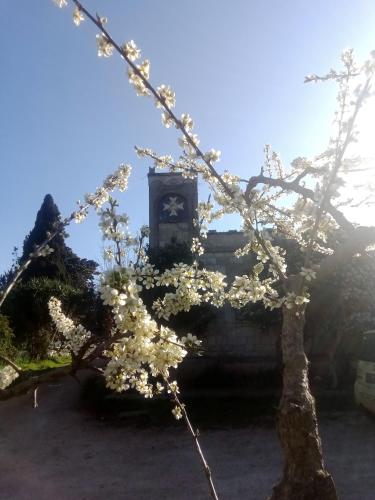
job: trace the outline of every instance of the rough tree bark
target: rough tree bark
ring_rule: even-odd
[[[304,352],[303,332],[305,319],[303,306],[296,306],[290,310],[284,307],[283,312],[282,341],[283,367],[283,389],[277,417],[277,429],[284,455],[284,466],[282,480],[273,488],[272,500],[336,500],[337,496],[332,476],[326,471],[323,460],[321,441],[319,433],[316,414],[315,401],[310,391],[308,379],[308,361]]]
[[[283,321],[281,342],[283,361],[283,390],[278,412],[277,429],[284,455],[284,467],[282,479],[272,492],[271,500],[336,500],[337,496],[333,480],[330,474],[326,471],[322,455],[322,447],[317,422],[315,401],[310,391],[308,379],[308,362],[304,350],[304,339],[305,311],[303,306],[296,306],[291,309],[283,307]],[[333,272],[348,261],[354,254],[363,252],[367,246],[374,244],[375,240],[375,227],[359,227],[352,230],[342,244],[333,253],[322,261],[317,275],[316,284],[327,278]],[[323,294],[314,301],[311,313],[318,322],[322,320],[321,308],[327,306]],[[290,281],[291,289],[295,288]]]

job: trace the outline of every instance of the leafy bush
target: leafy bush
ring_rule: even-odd
[[[15,354],[16,350],[13,344],[14,334],[12,329],[10,326],[8,318],[0,313],[0,353],[5,355],[11,357]]]

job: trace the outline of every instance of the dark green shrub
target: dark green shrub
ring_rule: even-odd
[[[13,330],[10,326],[8,318],[0,313],[0,353],[5,355],[11,357],[15,354],[16,350],[13,344],[14,336]]]

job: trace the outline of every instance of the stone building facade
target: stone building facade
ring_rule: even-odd
[[[222,309],[215,309],[203,336],[204,356],[195,362],[204,366],[215,362],[243,371],[264,371],[276,368],[278,332],[271,329],[263,329],[257,324],[248,319],[241,310],[236,310],[226,304]],[[149,191],[149,208],[150,248],[160,249],[173,242],[185,242],[189,244],[194,234],[194,227],[192,221],[196,214],[198,199],[197,179],[187,179],[178,173],[157,173],[151,167],[148,175]],[[248,273],[252,263],[249,257],[236,258],[233,252],[247,243],[243,232],[233,230],[224,232],[209,231],[205,243],[205,252],[201,259],[204,267],[224,273],[230,282],[236,276]]]

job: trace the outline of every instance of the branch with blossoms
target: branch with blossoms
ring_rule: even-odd
[[[307,82],[329,80],[337,81],[340,86],[338,120],[338,134],[331,142],[326,153],[321,156],[322,164],[309,165],[301,171],[294,170],[283,179],[280,167],[276,171],[276,179],[271,175],[265,176],[262,169],[260,176],[251,177],[244,192],[240,187],[241,181],[238,177],[225,173],[221,176],[213,165],[220,159],[220,152],[213,150],[204,153],[199,147],[199,139],[192,131],[194,123],[190,116],[184,113],[180,120],[173,111],[176,101],[174,92],[166,84],[155,88],[150,82],[150,63],[147,59],[139,64],[135,63],[140,57],[140,51],[133,40],[121,45],[114,40],[105,26],[107,19],[99,16],[94,17],[78,0],[71,0],[75,7],[72,20],[78,25],[87,17],[101,32],[97,36],[98,57],[110,57],[116,50],[129,66],[129,81],[134,87],[138,95],[154,97],[156,106],[162,109],[162,122],[168,128],[173,125],[183,133],[178,142],[184,151],[184,159],[188,159],[188,169],[181,170],[189,175],[194,171],[199,172],[214,190],[216,201],[223,206],[226,213],[237,212],[244,218],[244,230],[250,234],[254,241],[252,251],[259,249],[266,254],[284,287],[286,294],[288,290],[283,260],[278,252],[267,244],[259,227],[258,220],[262,220],[264,226],[271,218],[278,230],[288,227],[288,236],[292,235],[291,226],[296,225],[294,233],[301,244],[305,245],[306,258],[304,264],[309,265],[312,251],[318,248],[323,249],[322,245],[316,240],[324,234],[325,229],[333,226],[327,215],[347,231],[352,231],[353,227],[339,210],[330,201],[335,192],[339,171],[342,167],[344,155],[348,146],[353,139],[354,124],[359,110],[368,93],[374,69],[374,60],[369,60],[360,69],[354,62],[352,51],[346,51],[342,58],[345,68],[341,71],[332,70],[325,76],[310,75],[306,78]],[[310,205],[297,200],[296,219],[287,222],[284,213],[278,219],[275,215],[278,209],[270,202],[277,200],[283,195],[293,192],[310,201]],[[368,77],[358,93],[353,105],[347,98],[349,91],[349,82],[365,72]],[[321,182],[314,191],[300,184],[310,174],[321,177]],[[306,205],[308,213],[315,209],[314,224],[308,221],[309,215],[302,214]],[[307,244],[297,235],[302,228],[307,239]],[[67,5],[67,0],[54,2],[61,7]],[[259,183],[264,186],[260,193],[255,188]],[[280,187],[280,192],[271,194],[272,188]],[[266,167],[270,170],[270,161],[266,157]],[[301,287],[305,286],[305,281],[302,276]],[[354,111],[348,116],[351,106]]]
[[[204,303],[210,303],[216,307],[220,307],[224,304],[226,283],[225,276],[221,273],[198,268],[196,265],[191,266],[181,263],[172,265],[173,267],[156,276],[155,281],[156,286],[175,288],[175,293],[170,292],[166,293],[162,299],[157,299],[153,305],[153,309],[156,313],[157,317],[168,320],[171,316],[183,311],[188,311],[194,306],[200,305]]]
[[[280,188],[284,194],[292,193],[299,194],[303,200],[316,201],[316,194],[313,189],[307,187],[300,183],[305,176],[313,174],[318,174],[321,170],[313,166],[304,158],[299,158],[292,163],[296,166],[296,170],[288,175],[284,174],[278,177],[265,176],[263,166],[260,174],[249,179],[240,179],[240,182],[246,184],[246,188],[244,194],[248,206],[255,206],[254,194],[257,193],[256,188],[263,185],[272,188]],[[181,172],[185,177],[196,176],[202,174],[202,168],[193,160],[188,161],[185,156],[176,161],[169,155],[160,156],[148,148],[135,147],[138,157],[146,157],[152,159],[155,167],[160,169],[167,168],[174,172]],[[328,214],[334,219],[338,226],[349,232],[354,230],[354,226],[345,216],[345,215],[328,201],[326,208]],[[291,217],[290,211],[276,207],[270,202],[275,201],[275,197],[271,197],[263,207],[263,211],[269,206],[270,211],[266,213],[265,219],[268,220],[275,217],[275,212],[287,217]],[[221,210],[207,222],[223,217],[225,211]],[[268,154],[268,145],[265,149],[266,157]],[[304,170],[300,172],[301,165],[304,165]],[[369,201],[370,195],[365,198],[365,201]],[[211,211],[214,207],[211,204]],[[292,177],[296,178],[289,180]],[[269,166],[269,160],[267,162]]]
[[[98,56],[106,58],[112,56],[115,50],[129,66],[128,74],[129,81],[134,87],[138,96],[154,96],[156,107],[162,109],[162,122],[168,128],[173,125],[182,132],[182,136],[179,140],[179,144],[185,151],[187,155],[193,158],[200,158],[205,166],[206,171],[204,177],[223,191],[224,197],[229,197],[242,214],[242,206],[244,202],[243,196],[225,177],[220,175],[214,167],[214,163],[220,159],[221,153],[213,149],[205,153],[200,149],[198,136],[192,132],[194,122],[187,113],[183,113],[180,120],[172,110],[176,102],[175,94],[170,87],[163,84],[156,88],[149,82],[150,70],[150,63],[147,59],[138,65],[134,62],[140,58],[140,51],[133,40],[121,46],[114,40],[106,28],[107,18],[98,15],[94,16],[77,0],[71,0],[75,7],[73,14],[73,21],[78,26],[86,17],[102,32],[97,37]],[[262,247],[263,240],[259,231],[252,224],[248,219],[248,225],[252,227],[255,238]],[[53,0],[60,8],[67,6],[68,2],[64,0]],[[278,269],[280,279],[284,281],[287,277]],[[263,250],[267,252],[266,245]]]
[[[310,239],[305,257],[304,265],[308,267],[311,261],[314,244],[319,228],[321,220],[327,210],[326,208],[332,198],[338,197],[337,184],[340,183],[339,173],[342,168],[342,163],[348,147],[354,139],[354,128],[357,116],[362,105],[365,99],[369,97],[373,75],[375,68],[375,64],[367,65],[365,70],[366,76],[364,83],[356,89],[357,98],[353,100],[350,86],[350,82],[357,70],[353,57],[353,50],[343,52],[342,59],[345,69],[342,76],[334,74],[333,79],[339,82],[340,90],[338,95],[339,109],[336,120],[337,130],[337,136],[329,142],[334,151],[331,168],[324,174],[321,187],[318,185],[316,189],[317,210],[315,217],[314,225],[310,234]],[[349,234],[353,232],[353,226],[348,228],[346,223],[344,227]],[[303,279],[299,288],[302,288],[304,284]]]
[[[193,255],[198,267],[198,262],[199,258],[205,253],[204,245],[205,240],[206,242],[209,226],[214,220],[218,220],[224,215],[220,210],[214,211],[214,206],[211,202],[211,193],[208,198],[207,202],[199,202],[197,206],[196,212],[196,216],[192,222],[195,228],[196,234],[192,239],[191,251]]]
[[[257,176],[252,176],[248,181],[242,181],[247,183],[245,194],[246,198],[250,198],[252,192],[257,186],[262,185],[281,188],[284,193],[295,193],[301,195],[302,198],[306,200],[316,201],[316,193],[311,189],[300,184],[302,178],[299,174],[293,181],[288,181],[281,178],[277,178],[267,177],[262,173]],[[346,218],[344,214],[335,207],[328,201],[326,205],[327,214],[328,212],[339,226],[349,232],[353,230],[354,228],[353,224]],[[303,177],[312,172],[307,169],[303,172]]]
[[[120,279],[122,271],[127,273],[135,283],[139,292],[144,288],[148,290],[155,287],[175,288],[175,293],[169,292],[164,294],[164,297],[154,301],[152,308],[158,317],[166,320],[182,311],[188,311],[194,306],[204,303],[211,303],[217,307],[222,307],[226,284],[224,275],[220,273],[198,268],[198,259],[203,252],[203,248],[198,237],[193,238],[192,245],[192,251],[196,258],[192,265],[177,263],[170,268],[161,273],[149,261],[144,248],[144,242],[149,233],[149,229],[143,225],[137,238],[132,237],[128,228],[129,219],[127,215],[117,213],[118,202],[111,198],[108,202],[108,206],[101,209],[99,213],[100,217],[99,225],[102,231],[104,240],[108,241],[109,245],[104,249],[104,256],[109,265],[109,269],[102,279],[106,282],[112,278],[116,281],[117,273]],[[206,222],[213,218],[210,202],[198,204],[198,212],[195,224],[199,231],[199,235],[204,237],[207,227]],[[111,269],[111,260],[115,264],[115,268]],[[124,293],[120,293],[120,300],[123,300]],[[103,296],[104,300],[108,299]]]
[[[87,217],[89,207],[94,207],[97,211],[109,198],[109,193],[117,189],[121,192],[127,190],[129,176],[132,168],[128,165],[120,165],[120,167],[112,174],[107,177],[101,186],[93,193],[86,194],[84,203],[79,203],[79,208],[70,215],[56,225],[56,228],[52,231],[47,233],[45,238],[40,244],[35,247],[34,251],[30,254],[28,259],[23,262],[16,270],[12,278],[5,288],[0,294],[0,308],[9,294],[24,272],[27,269],[34,259],[47,256],[54,250],[47,245],[58,235],[62,233],[67,226],[73,221],[80,223]]]

